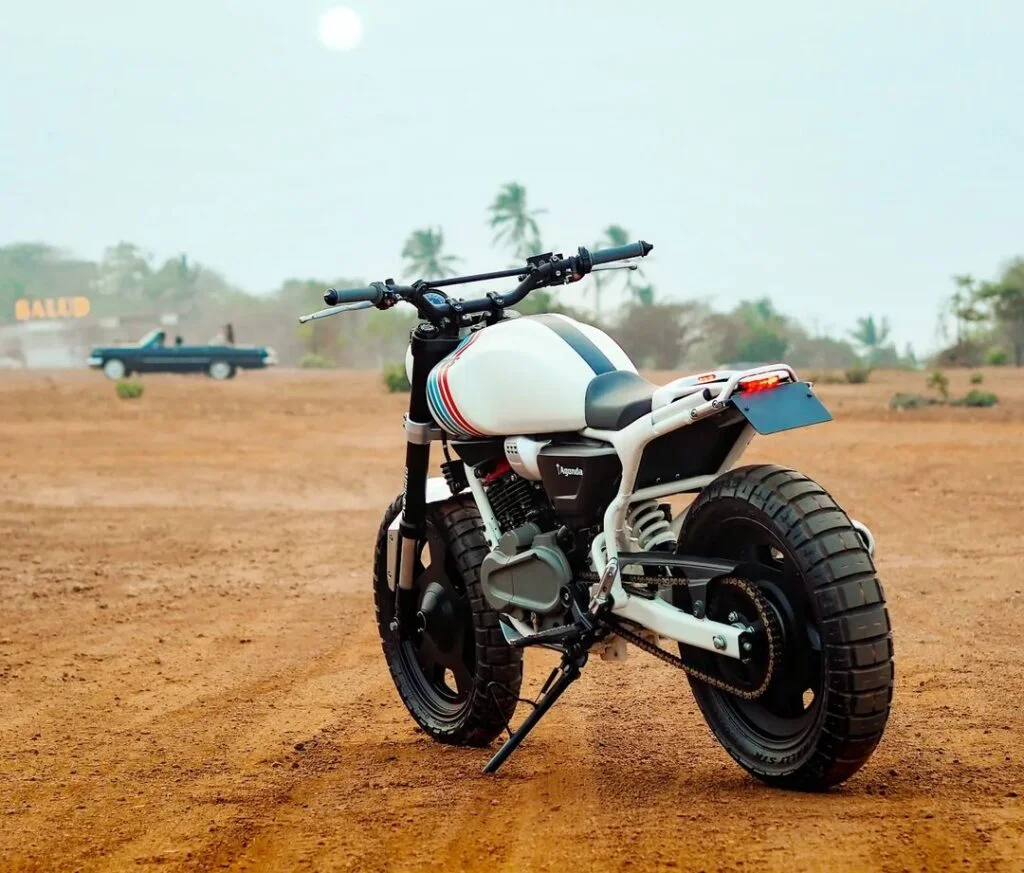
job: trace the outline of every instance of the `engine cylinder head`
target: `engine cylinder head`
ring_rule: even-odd
[[[532,520],[537,513],[536,508],[537,503],[535,485],[506,467],[504,473],[499,473],[489,480],[485,486],[488,500],[503,532],[518,528]]]

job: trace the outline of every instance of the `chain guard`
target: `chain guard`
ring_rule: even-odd
[[[757,612],[757,620],[763,626],[767,651],[767,669],[761,682],[753,689],[734,685],[686,662],[682,657],[672,654],[633,630],[640,627],[617,618],[612,614],[605,615],[602,619],[603,624],[612,632],[657,658],[684,671],[692,678],[742,699],[753,700],[762,696],[770,686],[779,665],[783,648],[783,635],[777,615],[764,596],[751,582],[735,577],[724,577],[716,581],[716,585],[736,588],[746,596]],[[629,579],[631,583],[664,585],[673,581],[662,577],[637,577]],[[680,581],[675,584],[686,584]]]

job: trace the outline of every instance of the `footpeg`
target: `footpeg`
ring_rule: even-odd
[[[520,636],[516,639],[509,640],[509,645],[513,648],[520,649],[535,645],[557,645],[567,643],[575,643],[580,639],[581,633],[580,629],[572,624],[544,630],[528,636]]]

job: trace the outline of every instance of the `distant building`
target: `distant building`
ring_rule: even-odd
[[[0,369],[22,368],[49,369],[85,368],[91,348],[98,345],[132,344],[155,326],[174,326],[179,324],[178,315],[173,313],[153,314],[123,317],[100,317],[90,314],[80,317],[60,317],[56,308],[52,307],[55,318],[44,309],[38,315],[6,324],[0,324]]]

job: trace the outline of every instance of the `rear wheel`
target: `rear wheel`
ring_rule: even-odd
[[[209,365],[208,372],[209,376],[217,380],[225,380],[233,377],[235,373],[235,369],[233,365],[226,361],[214,361]]]
[[[743,467],[723,475],[704,490],[689,510],[680,535],[679,552],[741,561],[743,575],[753,583],[779,621],[782,641],[782,654],[767,690],[758,699],[746,700],[695,679],[690,680],[698,704],[716,737],[739,764],[766,783],[788,788],[819,791],[845,780],[865,764],[880,740],[889,716],[893,689],[893,650],[889,617],[872,560],[851,520],[822,487],[795,471],[773,466]],[[711,584],[706,598],[707,617],[724,622],[746,622],[753,611],[730,587]],[[738,662],[686,649],[684,657],[733,684]]]
[[[498,614],[487,605],[480,588],[479,567],[488,550],[477,511],[470,499],[464,497],[428,507],[426,535],[417,545],[413,584],[417,596],[416,631],[403,640],[391,626],[396,610],[395,584],[387,579],[387,534],[389,525],[401,513],[401,497],[386,512],[377,539],[374,570],[374,599],[383,652],[400,697],[417,723],[435,740],[456,745],[485,746],[502,732],[515,709],[522,679],[522,653],[507,646],[498,623]]]

